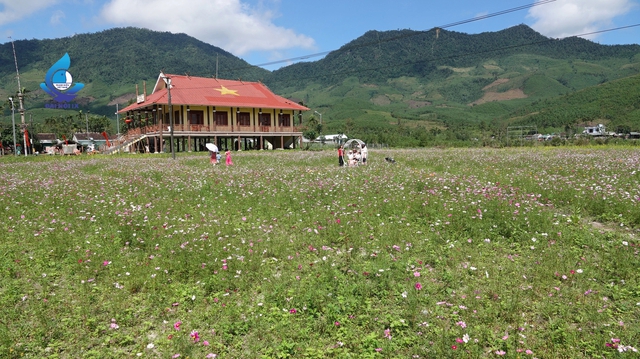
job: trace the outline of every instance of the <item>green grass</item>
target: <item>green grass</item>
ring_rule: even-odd
[[[602,147],[591,148],[371,150],[367,167],[338,168],[334,151],[282,151],[233,153],[234,167],[210,167],[207,154],[180,154],[175,161],[166,155],[0,158],[0,190],[2,249],[0,256],[0,358],[127,358],[131,357],[230,358],[492,358],[504,353],[504,358],[633,358],[640,339],[639,233],[640,223],[640,156],[635,149]],[[384,162],[386,156],[395,157],[396,165]],[[610,343],[628,351],[619,353]]]

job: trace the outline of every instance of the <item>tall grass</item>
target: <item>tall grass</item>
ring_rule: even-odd
[[[640,155],[637,151],[603,147],[596,149],[371,150],[367,167],[338,168],[334,151],[316,152],[269,151],[233,153],[234,167],[210,166],[207,155],[145,156],[0,158],[0,197],[3,237],[0,258],[0,358],[119,358],[136,357],[169,358],[454,358],[518,357],[557,358],[635,357],[640,335],[640,299],[638,229],[640,225]],[[396,165],[383,161],[386,156],[395,157]]]

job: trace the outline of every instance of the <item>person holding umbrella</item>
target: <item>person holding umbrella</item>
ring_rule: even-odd
[[[215,144],[211,143],[207,143],[206,146],[206,147],[210,152],[210,163],[215,166],[218,162],[218,152],[219,152],[218,148]]]

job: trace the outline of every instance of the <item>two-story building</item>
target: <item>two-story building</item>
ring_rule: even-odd
[[[172,137],[176,152],[193,151],[206,151],[205,144],[210,142],[216,144],[222,150],[281,148],[293,148],[300,147],[302,143],[302,112],[310,109],[302,105],[275,94],[262,83],[166,74],[160,73],[151,94],[144,94],[137,96],[137,101],[119,111],[124,116],[124,124],[129,141],[139,139],[150,152],[167,152],[171,150],[170,143]]]

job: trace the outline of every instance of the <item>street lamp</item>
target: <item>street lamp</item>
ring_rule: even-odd
[[[314,111],[314,113],[319,115],[320,117],[320,124],[322,124],[322,113],[317,112],[319,111]]]
[[[9,97],[9,101],[11,102],[12,116],[12,120],[13,140],[13,147],[14,155],[17,156],[16,147],[16,141],[15,122],[15,109],[13,99],[12,97]]]

